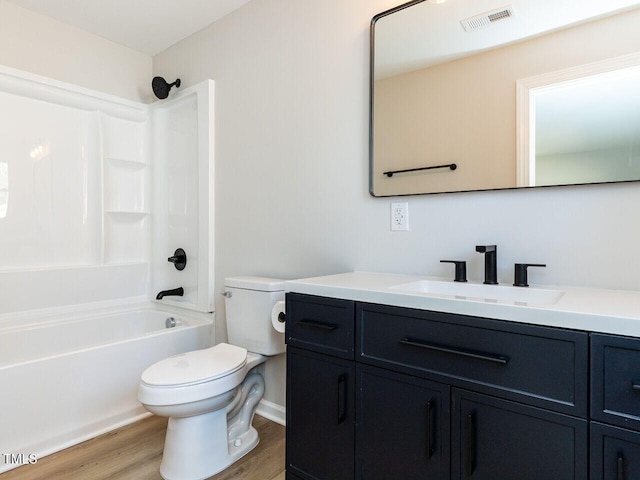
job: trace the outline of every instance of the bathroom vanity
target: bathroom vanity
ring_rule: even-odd
[[[360,272],[287,282],[287,480],[465,479],[634,479],[640,475],[640,338],[640,293],[577,289],[522,289],[522,296],[512,287],[457,286],[437,279]]]

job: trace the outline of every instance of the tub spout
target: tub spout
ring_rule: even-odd
[[[178,288],[167,290],[162,291],[157,294],[156,299],[159,300],[166,296],[182,296],[184,295],[184,291],[183,287],[178,287]]]

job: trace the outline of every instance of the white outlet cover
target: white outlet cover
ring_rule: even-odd
[[[409,231],[409,219],[408,202],[395,202],[391,203],[390,220],[390,225],[391,231]]]

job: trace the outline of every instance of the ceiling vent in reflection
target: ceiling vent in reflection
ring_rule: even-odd
[[[462,26],[467,32],[504,20],[514,17],[514,11],[513,6],[509,5],[510,6],[503,7],[478,15],[462,20],[461,21]]]

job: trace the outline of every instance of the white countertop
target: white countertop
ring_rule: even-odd
[[[480,299],[400,291],[390,287],[421,280],[452,281],[448,279],[422,276],[357,272],[294,280],[285,282],[285,291],[319,296],[466,315],[587,331],[640,337],[640,292],[559,286],[535,286],[536,289],[552,289],[564,292],[556,303],[548,305],[531,305],[522,303],[489,301]]]

